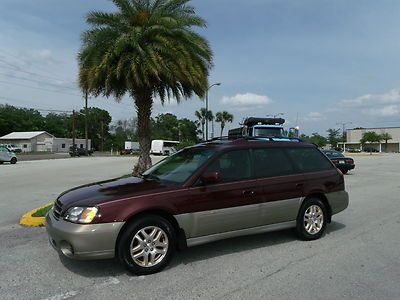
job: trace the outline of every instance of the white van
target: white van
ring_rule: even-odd
[[[153,140],[151,144],[151,149],[150,153],[152,154],[161,155],[170,155],[177,151],[175,147],[179,144],[179,141],[158,140]]]
[[[2,146],[1,148],[0,146],[0,164],[2,164],[4,162],[11,162],[9,163],[14,164],[17,162],[17,158],[14,152],[9,151],[8,148]]]

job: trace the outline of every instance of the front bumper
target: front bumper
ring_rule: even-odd
[[[94,259],[102,259],[113,258],[115,255],[115,246],[118,235],[125,222],[120,222],[97,224],[77,224],[65,221],[62,219],[57,220],[53,215],[53,210],[51,210],[46,217],[46,229],[49,236],[49,240],[54,249],[68,258],[87,260]]]

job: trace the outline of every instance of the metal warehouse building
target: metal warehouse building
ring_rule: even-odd
[[[68,152],[70,147],[72,146],[72,138],[57,138],[51,134],[50,134],[45,131],[34,131],[30,132],[14,132],[1,137],[0,138],[0,144],[11,144],[21,148],[23,152]],[[76,147],[81,148],[85,148],[85,139],[75,139],[75,143]],[[88,143],[88,149],[91,150],[91,141],[89,138]]]
[[[351,149],[360,149],[361,151],[362,146],[360,142],[365,132],[374,132],[380,135],[384,133],[388,133],[393,138],[387,141],[387,149],[385,149],[386,145],[384,140],[379,143],[369,143],[365,144],[366,147],[370,147],[375,149],[380,152],[400,152],[400,127],[385,127],[383,128],[370,128],[350,129],[346,130],[347,137],[346,142],[344,146],[346,150]]]

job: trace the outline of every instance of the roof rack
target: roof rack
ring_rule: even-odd
[[[302,142],[304,141],[299,138],[294,137],[276,136],[250,136],[252,137],[247,136],[233,137],[224,136],[222,137],[216,137],[209,140],[203,142],[214,142],[219,141],[223,142],[243,140],[258,141],[265,141],[280,142],[285,141],[298,142]]]

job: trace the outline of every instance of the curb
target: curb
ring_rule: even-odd
[[[19,223],[20,225],[28,227],[39,227],[44,226],[46,225],[45,218],[46,217],[33,217],[32,215],[38,210],[50,205],[54,203],[52,201],[51,203],[49,203],[40,207],[34,209],[28,212],[21,217]]]

